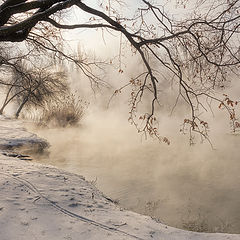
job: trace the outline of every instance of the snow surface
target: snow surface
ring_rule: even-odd
[[[240,240],[240,234],[197,233],[186,231],[170,227],[154,221],[151,217],[145,216],[129,211],[124,210],[115,204],[81,176],[52,167],[21,160],[16,157],[10,157],[5,154],[16,156],[9,153],[14,150],[9,150],[8,145],[12,147],[25,144],[44,142],[34,134],[28,133],[25,129],[21,127],[22,122],[2,117],[0,117],[0,230],[0,240],[56,240],[97,240],[101,239],[118,240],[138,239],[139,240],[157,239],[172,240]]]
[[[23,128],[23,122],[19,120],[9,118],[2,115],[0,115],[0,149],[15,149],[23,147],[28,148],[33,148],[38,151],[42,150],[44,148],[48,147],[48,143],[43,139],[40,138],[35,134],[27,132],[25,128]]]

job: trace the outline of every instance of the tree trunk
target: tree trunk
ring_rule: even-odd
[[[0,110],[0,115],[4,114],[3,113],[3,111],[6,106],[10,101],[12,99],[8,100],[8,98],[13,87],[14,86],[11,86],[7,93],[3,104]]]
[[[5,107],[5,106],[4,104],[0,110],[0,115],[4,114],[3,113],[3,111]]]
[[[22,109],[27,102],[29,97],[29,95],[26,97],[25,97],[23,101],[19,107],[15,115],[16,118],[18,118],[20,113],[22,110]]]
[[[6,96],[5,100],[0,110],[0,115],[2,115],[5,108],[14,98],[26,90],[22,90],[15,94],[11,97],[8,99],[10,92],[12,88],[11,86],[11,88],[8,92]]]

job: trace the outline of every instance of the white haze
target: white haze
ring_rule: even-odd
[[[171,142],[170,146],[152,139],[145,140],[127,120],[129,108],[128,103],[130,90],[125,91],[113,98],[108,108],[109,100],[115,90],[126,83],[143,70],[142,65],[138,57],[127,50],[122,58],[121,67],[124,71],[121,75],[118,71],[118,65],[107,67],[106,78],[111,87],[110,89],[103,89],[95,94],[91,90],[89,83],[80,73],[72,71],[71,84],[73,90],[85,100],[90,101],[90,106],[79,127],[62,129],[36,129],[37,133],[48,140],[51,144],[50,155],[42,157],[41,162],[54,165],[85,176],[89,180],[96,182],[98,188],[107,195],[119,201],[120,205],[138,212],[150,215],[170,225],[195,230],[239,233],[240,225],[239,213],[240,196],[239,185],[240,181],[239,172],[240,167],[239,154],[239,135],[230,135],[228,115],[213,104],[214,115],[209,111],[201,116],[209,122],[211,140],[214,148],[206,141],[202,144],[196,139],[197,145],[190,147],[188,142],[189,136],[180,133],[180,129],[184,119],[188,117],[188,107],[181,100],[172,115],[170,114],[176,100],[177,93],[176,88],[166,81],[162,81],[160,94],[161,104],[156,114],[159,120],[159,131],[162,136],[167,136]],[[97,55],[104,59],[112,55],[117,57],[119,42],[112,44],[113,40],[110,36],[105,36],[105,44],[95,48]],[[230,89],[225,89],[222,93],[232,94],[233,99],[239,98],[238,91],[239,83],[233,82]]]
[[[187,107],[180,103],[171,117],[170,113],[176,98],[176,92],[172,91],[170,87],[163,92],[163,102],[157,113],[159,120],[159,130],[162,135],[168,137],[171,142],[170,146],[153,139],[144,139],[128,121],[128,95],[123,93],[113,99],[108,109],[108,101],[115,88],[104,90],[95,96],[86,90],[84,81],[76,82],[71,85],[79,94],[84,90],[82,96],[90,99],[91,103],[79,127],[62,129],[41,129],[35,130],[41,136],[46,138],[51,144],[49,157],[45,156],[39,161],[44,163],[51,164],[85,176],[89,180],[96,182],[98,188],[107,195],[119,201],[120,205],[138,212],[150,215],[168,224],[182,228],[186,228],[196,230],[239,233],[240,225],[239,213],[240,193],[239,188],[240,178],[239,171],[240,167],[239,154],[239,135],[232,135],[229,126],[228,116],[214,104],[213,106],[214,116],[210,113],[204,114],[209,123],[211,140],[214,148],[206,141],[202,144],[196,138],[196,146],[189,147],[188,136],[180,133],[181,125],[186,114]],[[118,86],[119,82],[115,83],[122,76],[115,70],[111,70],[111,80],[112,85]],[[126,77],[130,78],[135,69],[136,59],[124,73]],[[236,87],[223,91],[237,97]]]
[[[171,146],[150,139],[145,142],[128,123],[125,116],[119,110],[114,111],[95,111],[88,115],[80,128],[37,130],[39,135],[45,137],[51,143],[50,154],[49,158],[45,157],[40,161],[50,164],[84,175],[89,180],[95,180],[98,187],[106,194],[114,199],[119,200],[121,205],[129,209],[151,215],[171,225],[182,227],[184,222],[203,220],[209,222],[209,230],[237,232],[240,227],[239,222],[239,200],[240,196],[239,187],[240,178],[239,173],[240,166],[238,145],[240,137],[218,132],[213,139],[216,149],[212,149],[209,144],[199,144],[190,148],[186,137],[178,135],[178,125],[176,121],[162,118],[162,127],[171,136]],[[231,225],[227,230],[223,229],[222,225]]]

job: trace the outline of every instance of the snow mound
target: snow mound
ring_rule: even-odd
[[[31,150],[40,152],[42,151],[49,146],[46,140],[40,138],[35,134],[28,132],[25,128],[21,127],[23,126],[23,122],[19,120],[13,119],[0,115],[0,150],[4,150],[24,148],[25,152],[31,152]]]

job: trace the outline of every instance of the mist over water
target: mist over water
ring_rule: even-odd
[[[129,109],[128,103],[131,89],[124,91],[118,96],[114,97],[110,103],[110,109],[106,107],[111,96],[115,90],[128,83],[130,79],[135,77],[144,71],[142,61],[128,49],[121,59],[126,64],[118,67],[124,69],[123,74],[119,74],[118,69],[106,68],[106,80],[113,88],[109,90],[104,89],[101,94],[94,95],[88,81],[83,81],[84,77],[81,73],[72,72],[71,79],[72,89],[77,91],[80,96],[90,101],[91,105],[79,127],[59,129],[33,129],[38,135],[48,140],[51,145],[48,156],[36,157],[35,160],[44,163],[53,165],[84,176],[87,180],[92,181],[106,195],[119,202],[120,206],[140,213],[149,215],[168,225],[195,231],[240,233],[240,163],[239,150],[240,135],[229,135],[229,120],[218,107],[212,104],[214,115],[208,110],[208,117],[202,118],[209,123],[214,150],[207,142],[200,144],[198,140],[196,146],[189,146],[188,135],[184,136],[179,131],[184,118],[188,118],[189,106],[184,105],[181,99],[174,111],[173,116],[169,116],[175,103],[178,92],[178,83],[172,83],[168,75],[160,69],[159,88],[159,98],[160,106],[157,106],[156,114],[159,120],[159,131],[162,136],[167,136],[171,142],[169,146],[152,139],[145,140],[127,120]],[[105,47],[97,44],[97,55],[119,55],[119,44],[106,37]],[[233,100],[239,98],[239,83],[234,82],[234,88],[225,89],[223,93],[233,96]],[[144,112],[152,99],[144,94],[145,101],[138,112]]]
[[[98,111],[88,115],[82,125],[77,128],[53,129],[38,129],[34,131],[51,143],[50,155],[35,159],[40,162],[53,165],[85,176],[87,180],[93,181],[104,194],[119,202],[120,206],[140,213],[149,215],[171,226],[197,231],[240,233],[240,176],[239,172],[240,168],[239,145],[240,136],[221,133],[215,134],[212,140],[215,147],[214,151],[209,144],[200,144],[190,147],[186,137],[178,134],[179,128],[175,121],[170,119],[166,123],[162,122],[162,128],[171,135],[171,145],[169,146],[152,139],[144,140],[137,134],[135,129],[128,124],[125,114],[117,114],[113,111]]]
[[[160,88],[159,95],[160,105],[156,114],[159,120],[159,131],[162,136],[167,136],[171,142],[169,146],[152,139],[145,140],[127,120],[129,108],[128,102],[131,89],[124,92],[112,99],[109,109],[107,109],[108,102],[114,90],[129,82],[130,78],[139,74],[135,71],[142,72],[142,68],[137,57],[131,59],[123,74],[119,74],[114,70],[107,71],[109,81],[113,87],[110,91],[105,89],[95,97],[88,81],[80,81],[79,73],[72,73],[71,80],[71,86],[83,99],[91,102],[90,107],[79,127],[71,128],[37,128],[31,129],[41,137],[46,138],[51,145],[48,156],[36,156],[35,161],[53,165],[78,174],[85,176],[87,180],[92,181],[106,195],[119,202],[120,206],[143,214],[149,215],[166,224],[177,227],[194,231],[240,233],[240,163],[239,150],[240,135],[229,135],[229,121],[218,107],[213,105],[214,115],[203,119],[209,123],[214,150],[207,142],[200,144],[198,140],[196,146],[189,146],[188,135],[184,136],[179,131],[184,118],[188,117],[186,113],[187,107],[180,101],[171,117],[170,114],[176,100],[178,89],[166,79],[159,83]],[[240,83],[234,82],[234,87],[224,92],[238,99]]]

